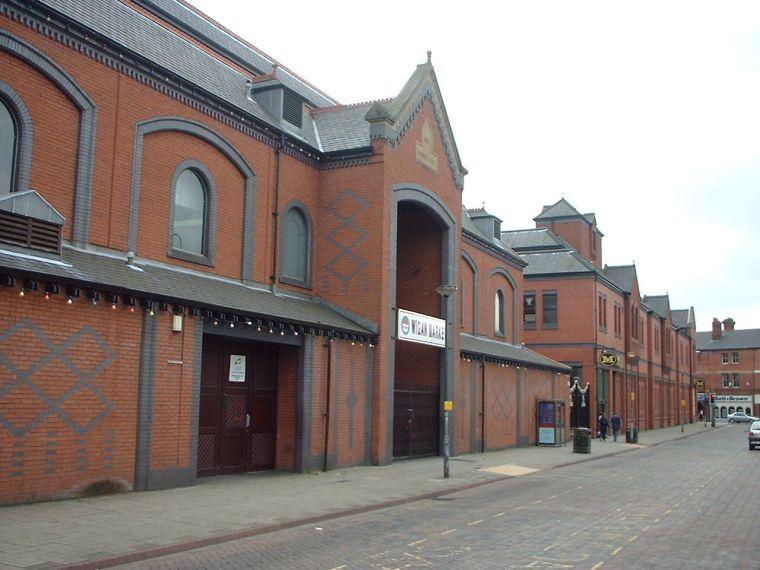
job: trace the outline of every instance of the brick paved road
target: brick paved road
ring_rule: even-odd
[[[133,567],[170,568],[302,568],[318,569],[473,568],[713,568],[720,567],[760,569],[760,451],[747,451],[745,426],[731,427],[626,454],[507,480],[445,497],[235,541],[143,562]]]

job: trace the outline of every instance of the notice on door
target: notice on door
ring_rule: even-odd
[[[230,364],[228,382],[245,382],[246,378],[246,355],[240,355],[232,354],[230,357]]]

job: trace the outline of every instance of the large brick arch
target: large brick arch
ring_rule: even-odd
[[[42,74],[58,87],[80,111],[79,126],[79,142],[75,189],[74,212],[72,223],[72,242],[82,245],[88,242],[91,213],[93,166],[94,161],[96,126],[96,107],[93,101],[66,71],[46,55],[35,47],[5,30],[0,30],[0,49],[9,53],[18,58]]]
[[[212,145],[229,159],[240,172],[245,181],[242,264],[241,273],[243,280],[253,279],[254,239],[254,230],[256,199],[256,175],[240,152],[224,137],[202,123],[179,117],[158,117],[138,123],[136,129],[132,173],[128,242],[128,249],[136,253],[139,221],[140,189],[144,139],[146,135],[164,131],[178,132],[194,136]]]

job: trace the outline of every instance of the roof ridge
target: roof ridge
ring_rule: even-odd
[[[293,71],[286,66],[281,64],[279,61],[244,38],[231,30],[189,2],[189,0],[175,0],[180,4],[222,31],[249,48],[259,53],[260,55],[276,64],[279,68],[284,70],[303,83],[323,96],[333,101],[338,101],[333,97]],[[220,55],[215,48],[206,45],[206,42],[201,42],[207,47],[211,47],[216,54]]]
[[[385,103],[393,101],[394,97],[388,97],[386,98],[378,99],[346,104],[340,104],[331,106],[314,108],[311,110],[312,114],[317,114],[327,112],[333,112],[347,109],[358,108],[364,106],[370,106],[379,103]]]

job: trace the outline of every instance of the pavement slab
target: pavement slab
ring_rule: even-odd
[[[712,429],[699,423],[684,426],[639,432],[639,445],[593,440],[591,454],[573,454],[572,446],[515,448],[454,457],[451,463],[451,478],[443,479],[441,457],[398,462],[385,466],[366,466],[309,474],[277,473],[273,472],[203,478],[193,487],[22,505],[0,507],[0,565],[27,568],[46,564],[55,567],[102,567],[261,533],[332,517],[433,497],[511,477],[596,459],[699,434]]]

